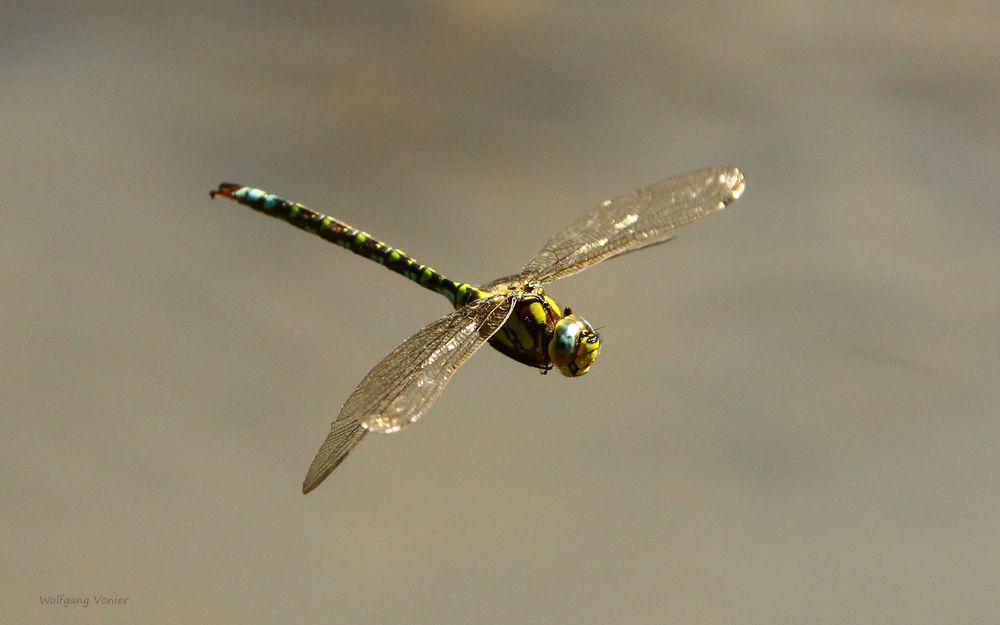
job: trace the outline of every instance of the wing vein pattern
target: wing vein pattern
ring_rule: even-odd
[[[503,285],[522,285],[531,282],[548,283],[578,272],[606,259],[619,256],[668,240],[674,230],[724,208],[740,196],[745,187],[744,175],[737,167],[711,167],[669,179],[608,201],[578,219],[551,238],[519,274],[494,281],[488,287]]]
[[[423,328],[396,348],[370,371],[346,401],[308,470],[302,492],[307,493],[320,484],[340,463],[368,431],[393,432],[417,420],[427,411],[460,366],[502,326],[510,315],[517,297],[515,292],[476,300]]]

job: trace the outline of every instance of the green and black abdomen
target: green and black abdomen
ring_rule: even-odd
[[[455,305],[457,299],[464,299],[459,292],[462,285],[451,280],[430,267],[419,263],[401,250],[390,246],[376,239],[369,234],[333,217],[314,211],[299,203],[294,203],[262,190],[231,183],[222,183],[217,190],[212,192],[212,197],[219,195],[230,198],[255,210],[288,223],[347,249],[359,255],[374,261],[428,289],[446,296]],[[460,300],[459,305],[466,303]]]
[[[376,262],[426,288],[447,297],[456,310],[491,293],[473,285],[452,281],[440,273],[366,233],[335,218],[314,211],[299,203],[294,203],[260,189],[224,182],[210,195],[227,197],[266,215],[279,219]],[[517,361],[546,371],[556,364],[567,375],[582,375],[597,355],[596,332],[588,325],[570,338],[571,346],[553,342],[560,326],[578,322],[565,319],[557,303],[537,287],[521,293],[508,320],[488,341],[494,348]],[[581,356],[569,353],[570,348],[577,349],[576,335],[592,336]],[[551,350],[554,345],[567,352],[564,362],[555,362]],[[583,364],[567,370],[569,360]]]

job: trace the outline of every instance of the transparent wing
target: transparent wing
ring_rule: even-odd
[[[490,285],[523,284],[532,281],[547,283],[580,271],[608,258],[619,256],[668,240],[674,230],[723,208],[739,197],[745,188],[745,177],[737,167],[707,168],[666,180],[603,203],[552,237],[518,275],[498,280]]]
[[[343,412],[332,424],[331,431],[319,449],[310,466],[303,484],[303,494],[307,494],[314,489],[344,460],[349,453],[361,440],[367,432],[355,418],[343,418]]]
[[[307,473],[303,486],[303,493],[311,491],[331,473],[368,431],[394,432],[419,419],[433,403],[459,367],[505,323],[512,310],[517,295],[507,294],[477,300],[423,328],[400,345],[372,369],[346,401],[329,434],[317,453]]]

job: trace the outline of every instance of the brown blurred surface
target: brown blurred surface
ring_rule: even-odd
[[[1000,622],[999,333],[1000,10],[991,2],[801,3],[567,4],[511,2],[237,4],[7,4],[0,25],[0,179],[4,216],[0,237],[0,341],[2,621],[12,623],[510,623],[971,624]],[[605,198],[701,166],[729,163],[745,168],[749,190],[730,211],[682,231],[678,242],[605,264],[551,287],[550,293],[603,328],[603,357],[583,380],[544,377],[487,349],[466,366],[423,422],[395,436],[369,437],[319,490],[303,498],[300,479],[340,405],[368,369],[402,339],[447,310],[446,302],[351,254],[207,194],[221,179],[254,184],[344,218],[459,279],[480,282],[518,269],[553,232]],[[42,606],[39,596],[129,596],[126,606]]]

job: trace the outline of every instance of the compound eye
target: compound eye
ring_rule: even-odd
[[[560,367],[568,365],[575,359],[578,344],[581,339],[582,326],[578,321],[568,318],[564,318],[557,321],[550,349],[550,356],[554,364]]]
[[[574,314],[570,315],[557,321],[552,339],[549,346],[549,356],[552,363],[556,365],[565,376],[572,377],[578,377],[586,374],[600,352],[600,339],[598,334],[586,320]]]

